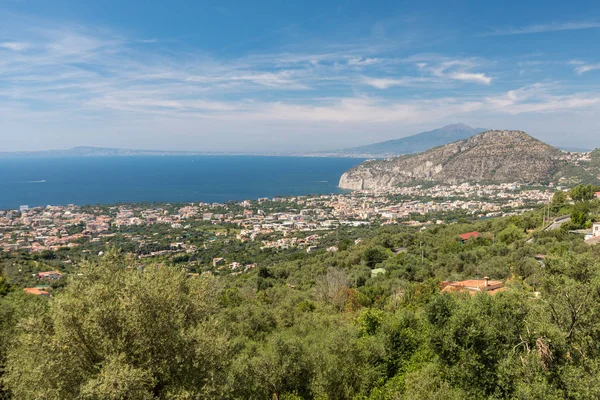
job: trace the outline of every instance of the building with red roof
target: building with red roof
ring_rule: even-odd
[[[464,233],[459,235],[461,242],[463,243],[473,238],[476,238],[480,236],[481,234],[480,232],[474,231],[472,232]]]
[[[63,274],[59,271],[57,270],[53,270],[55,271],[49,271],[41,272],[37,274],[37,278],[40,279],[57,280],[61,278],[62,278]]]
[[[32,288],[24,288],[24,291],[29,294],[49,297],[50,295],[50,293],[43,289],[34,287]]]
[[[502,281],[489,280],[487,276],[482,280],[470,280],[451,282],[446,281],[441,283],[442,292],[466,292],[472,295],[483,292],[493,295],[501,291],[506,290]]]

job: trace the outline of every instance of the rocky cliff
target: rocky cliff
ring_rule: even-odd
[[[431,181],[450,184],[466,182],[509,182],[536,183],[549,181],[565,162],[560,160],[562,152],[557,149],[534,138],[521,131],[495,130],[484,132],[470,138],[432,149],[420,154],[375,161],[368,161],[344,173],[338,185],[342,188],[355,190],[385,188],[417,181]]]

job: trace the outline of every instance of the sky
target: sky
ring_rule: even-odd
[[[458,122],[490,129],[519,129],[555,145],[583,148],[600,148],[600,1],[480,1],[337,1],[117,0],[0,0],[0,151],[63,149],[75,146],[90,146],[168,150],[272,152],[332,150],[394,139]]]

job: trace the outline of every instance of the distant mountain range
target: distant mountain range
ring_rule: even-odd
[[[420,154],[403,156],[382,160],[373,160],[367,161],[345,172],[340,179],[339,187],[346,189],[378,189],[394,187],[399,185],[425,181],[450,184],[469,182],[490,183],[541,183],[556,182],[568,184],[581,182],[592,183],[600,182],[600,155],[598,151],[592,153],[591,158],[567,153],[530,136],[523,131],[485,131],[470,138],[433,148]]]
[[[392,140],[340,150],[312,152],[222,152],[192,151],[175,151],[153,150],[127,149],[80,146],[62,150],[0,152],[0,157],[89,157],[112,156],[166,156],[239,155],[284,156],[337,157],[376,158],[386,158],[423,152],[433,148],[469,138],[487,130],[483,128],[473,128],[465,124],[457,123],[434,130]],[[590,151],[589,149],[573,148],[558,146],[563,150],[573,152],[583,152]]]
[[[483,128],[473,128],[465,124],[460,123],[445,126],[438,129],[413,135],[399,139],[391,140],[368,145],[341,150],[340,153],[347,155],[352,155],[382,158],[407,154],[413,154],[423,152],[434,147],[445,145],[453,142],[469,138],[488,129]]]
[[[112,156],[163,156],[192,155],[226,155],[230,153],[206,152],[180,151],[168,151],[150,150],[128,149],[90,147],[80,146],[69,149],[61,150],[33,151],[9,152],[0,152],[0,157],[89,157]]]

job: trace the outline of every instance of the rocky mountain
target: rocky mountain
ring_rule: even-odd
[[[566,167],[579,168],[570,164],[565,153],[560,150],[534,138],[522,131],[500,130],[493,130],[484,132],[472,137],[426,151],[415,155],[398,157],[385,160],[371,160],[349,170],[342,175],[339,186],[346,189],[373,189],[391,187],[417,181],[429,181],[452,184],[466,182],[510,182],[535,183],[548,182],[559,176],[566,180]]]
[[[409,154],[413,154],[422,152],[434,147],[440,146],[468,138],[487,130],[483,128],[473,128],[467,125],[459,123],[445,126],[439,129],[421,133],[403,138],[362,146],[341,150],[340,153],[347,155],[365,155],[369,157],[388,157]]]

